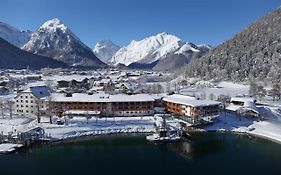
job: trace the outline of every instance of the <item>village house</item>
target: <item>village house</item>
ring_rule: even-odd
[[[154,115],[154,99],[150,95],[144,94],[131,95],[119,94],[114,95],[104,94],[89,94],[81,93],[67,94],[52,93],[52,106],[54,106],[55,111],[56,115],[61,116],[65,114],[74,114],[76,113],[80,115],[85,114],[91,113],[96,115],[108,117],[115,116],[137,116]]]
[[[18,93],[15,98],[15,105],[14,103],[15,112],[20,115],[35,116],[41,115],[45,113],[48,107],[47,99],[50,95],[50,91],[49,87],[45,86],[37,86],[33,87],[30,87],[27,89]]]
[[[259,113],[260,114],[256,106],[256,99],[252,97],[243,96],[241,97],[232,97],[230,101],[230,103],[226,108],[227,111],[238,114],[241,116],[258,117],[259,117]]]
[[[138,87],[139,87],[137,83],[133,83],[126,82],[122,83],[121,83],[116,86],[119,88],[120,92],[121,91],[128,94],[133,94]]]
[[[211,122],[213,118],[217,117],[219,115],[220,109],[220,102],[209,100],[198,100],[194,97],[177,94],[174,94],[163,98],[164,108],[165,106],[166,111],[171,112],[179,116],[179,118],[191,124],[198,124],[202,123]]]

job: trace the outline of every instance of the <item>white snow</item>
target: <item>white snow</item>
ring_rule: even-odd
[[[141,133],[154,132],[154,117],[126,117],[104,118],[94,118],[88,119],[80,117],[76,117],[67,120],[67,125],[59,125],[55,124],[43,123],[39,124],[35,122],[31,123],[30,126],[39,126],[45,129],[45,132],[50,135],[53,140],[57,140],[82,136],[93,135],[109,134],[116,133]]]
[[[53,30],[55,33],[55,30],[59,29],[58,28],[65,32],[67,29],[67,28],[59,19],[55,18],[52,19],[47,21],[38,29],[42,29]]]
[[[179,54],[183,54],[188,51],[199,52],[199,50],[193,47],[188,43],[186,43],[176,52],[174,53]]]
[[[217,122],[210,126],[205,127],[203,130],[208,131],[229,131],[241,133],[246,133],[254,135],[268,139],[281,143],[281,121],[276,119],[272,116],[269,116],[266,120],[262,121],[240,117],[237,115],[229,113],[222,113],[219,117]]]
[[[204,94],[208,99],[211,94],[215,95],[214,96],[214,100],[215,99],[220,95],[226,95],[230,97],[238,96],[240,95],[249,94],[249,86],[247,85],[238,84],[230,82],[221,82],[214,84],[210,82],[205,82],[204,84],[201,80],[200,83],[196,83],[196,85],[182,89],[181,92],[181,93],[185,95],[189,95],[193,96],[200,97]]]
[[[132,63],[140,61],[145,58],[146,59],[145,63],[151,63],[157,60],[166,54],[177,51],[182,46],[184,45],[184,42],[182,41],[177,37],[164,32],[154,36],[152,36],[144,39],[140,41],[134,41],[134,40],[126,47],[122,47],[113,57],[111,62],[115,64],[121,63],[127,65],[127,66]]]
[[[178,94],[174,94],[163,98],[164,102],[165,101],[181,104],[195,107],[201,106],[218,105],[221,103],[216,101],[210,100],[197,100],[193,97],[192,97]]]
[[[32,32],[28,30],[26,31],[21,31],[13,27],[8,24],[1,22],[0,23],[0,37],[4,39],[15,46],[20,48],[21,47],[26,43],[27,43],[30,38],[32,34]]]
[[[12,152],[16,150],[16,148],[22,147],[24,145],[18,144],[5,143],[1,143],[3,144],[0,144],[0,153],[7,153]]]
[[[59,102],[65,102],[69,101],[74,102],[123,102],[140,101],[138,102],[147,101],[154,101],[154,100],[150,95],[146,94],[138,94],[134,95],[118,94],[114,95],[104,94],[96,94],[90,95],[83,93],[75,93],[70,97],[66,97],[65,94],[59,93],[53,93],[52,96],[52,100]]]
[[[93,50],[94,54],[103,62],[105,63],[109,63],[111,60],[113,56],[120,48],[121,47],[117,45],[112,42],[113,41],[108,40],[105,40],[98,42],[95,46]]]

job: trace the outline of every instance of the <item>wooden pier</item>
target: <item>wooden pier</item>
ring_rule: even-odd
[[[0,138],[0,153],[8,153],[13,152],[20,148],[24,147],[27,148],[34,144],[44,143],[45,142],[49,142],[50,140],[48,136],[45,133],[44,129],[40,127],[33,127],[35,128],[31,128],[21,131],[22,132],[13,133],[11,132],[6,135],[3,134],[3,132],[1,133]]]

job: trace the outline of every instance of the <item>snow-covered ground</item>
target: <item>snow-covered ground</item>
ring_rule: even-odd
[[[281,143],[281,121],[273,112],[274,108],[265,108],[261,107],[259,110],[265,114],[266,116],[265,120],[261,120],[249,118],[239,117],[238,115],[229,113],[222,113],[219,117],[217,122],[216,122],[212,125],[208,126],[203,129],[205,131],[228,131],[242,133],[247,133],[253,135],[255,135],[261,137]]]
[[[57,140],[70,138],[88,135],[97,135],[115,133],[146,133],[154,131],[154,124],[155,120],[154,117],[127,117],[105,118],[94,118],[88,119],[80,117],[75,117],[71,119],[67,119],[67,124],[61,125],[47,123],[49,120],[49,118],[42,118],[42,123],[37,123],[37,120],[24,117],[19,117],[11,119],[7,117],[4,118],[0,118],[0,131],[7,135],[9,131],[15,133],[20,131],[39,126],[43,128],[46,134],[51,137],[52,140]]]
[[[214,95],[213,99],[218,99],[216,98],[220,95],[226,95],[231,97],[239,95],[248,94],[249,94],[249,86],[247,85],[237,84],[230,82],[222,82],[214,84],[210,84],[210,82],[197,82],[196,85],[191,87],[185,88],[181,90],[181,93],[185,95],[189,95],[199,97],[205,96],[205,98],[209,98],[211,94]]]
[[[0,118],[0,133],[6,135],[10,132],[19,132],[27,128],[28,128],[29,125],[34,119],[26,117],[13,117],[11,120],[9,116],[5,116]]]
[[[18,148],[22,147],[24,145],[18,144],[5,143],[1,143],[3,144],[0,144],[0,153],[9,153],[14,151]]]
[[[62,125],[52,124],[48,123],[49,118],[42,118],[42,123],[37,123],[37,120],[24,117],[11,119],[7,118],[0,118],[0,132],[7,134],[8,132],[12,132],[16,133],[29,128],[33,128],[38,126],[43,128],[47,136],[48,136],[53,140],[58,140],[77,137],[91,135],[98,135],[118,133],[149,133],[155,131],[154,122],[155,124],[155,117],[148,116],[146,117],[126,117],[104,118],[95,118],[87,119],[83,117],[75,117],[71,119],[67,119],[66,122],[68,124]],[[168,120],[167,122],[171,129],[174,129],[176,125],[175,121]]]

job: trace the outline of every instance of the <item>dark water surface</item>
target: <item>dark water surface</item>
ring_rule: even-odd
[[[0,155],[0,175],[26,174],[30,175],[73,174],[77,175],[84,174],[90,174],[105,175],[114,174],[119,175],[152,174],[194,174],[198,175],[217,174],[245,174],[266,175],[281,174],[281,145],[276,143],[261,139],[255,138],[248,138],[247,136],[227,134],[207,133],[202,134],[195,134],[190,141],[186,141],[178,143],[162,144],[157,144],[149,143],[145,140],[145,136],[108,136],[100,137],[69,143],[62,143],[54,145],[45,145],[36,147],[29,150],[7,155]]]

